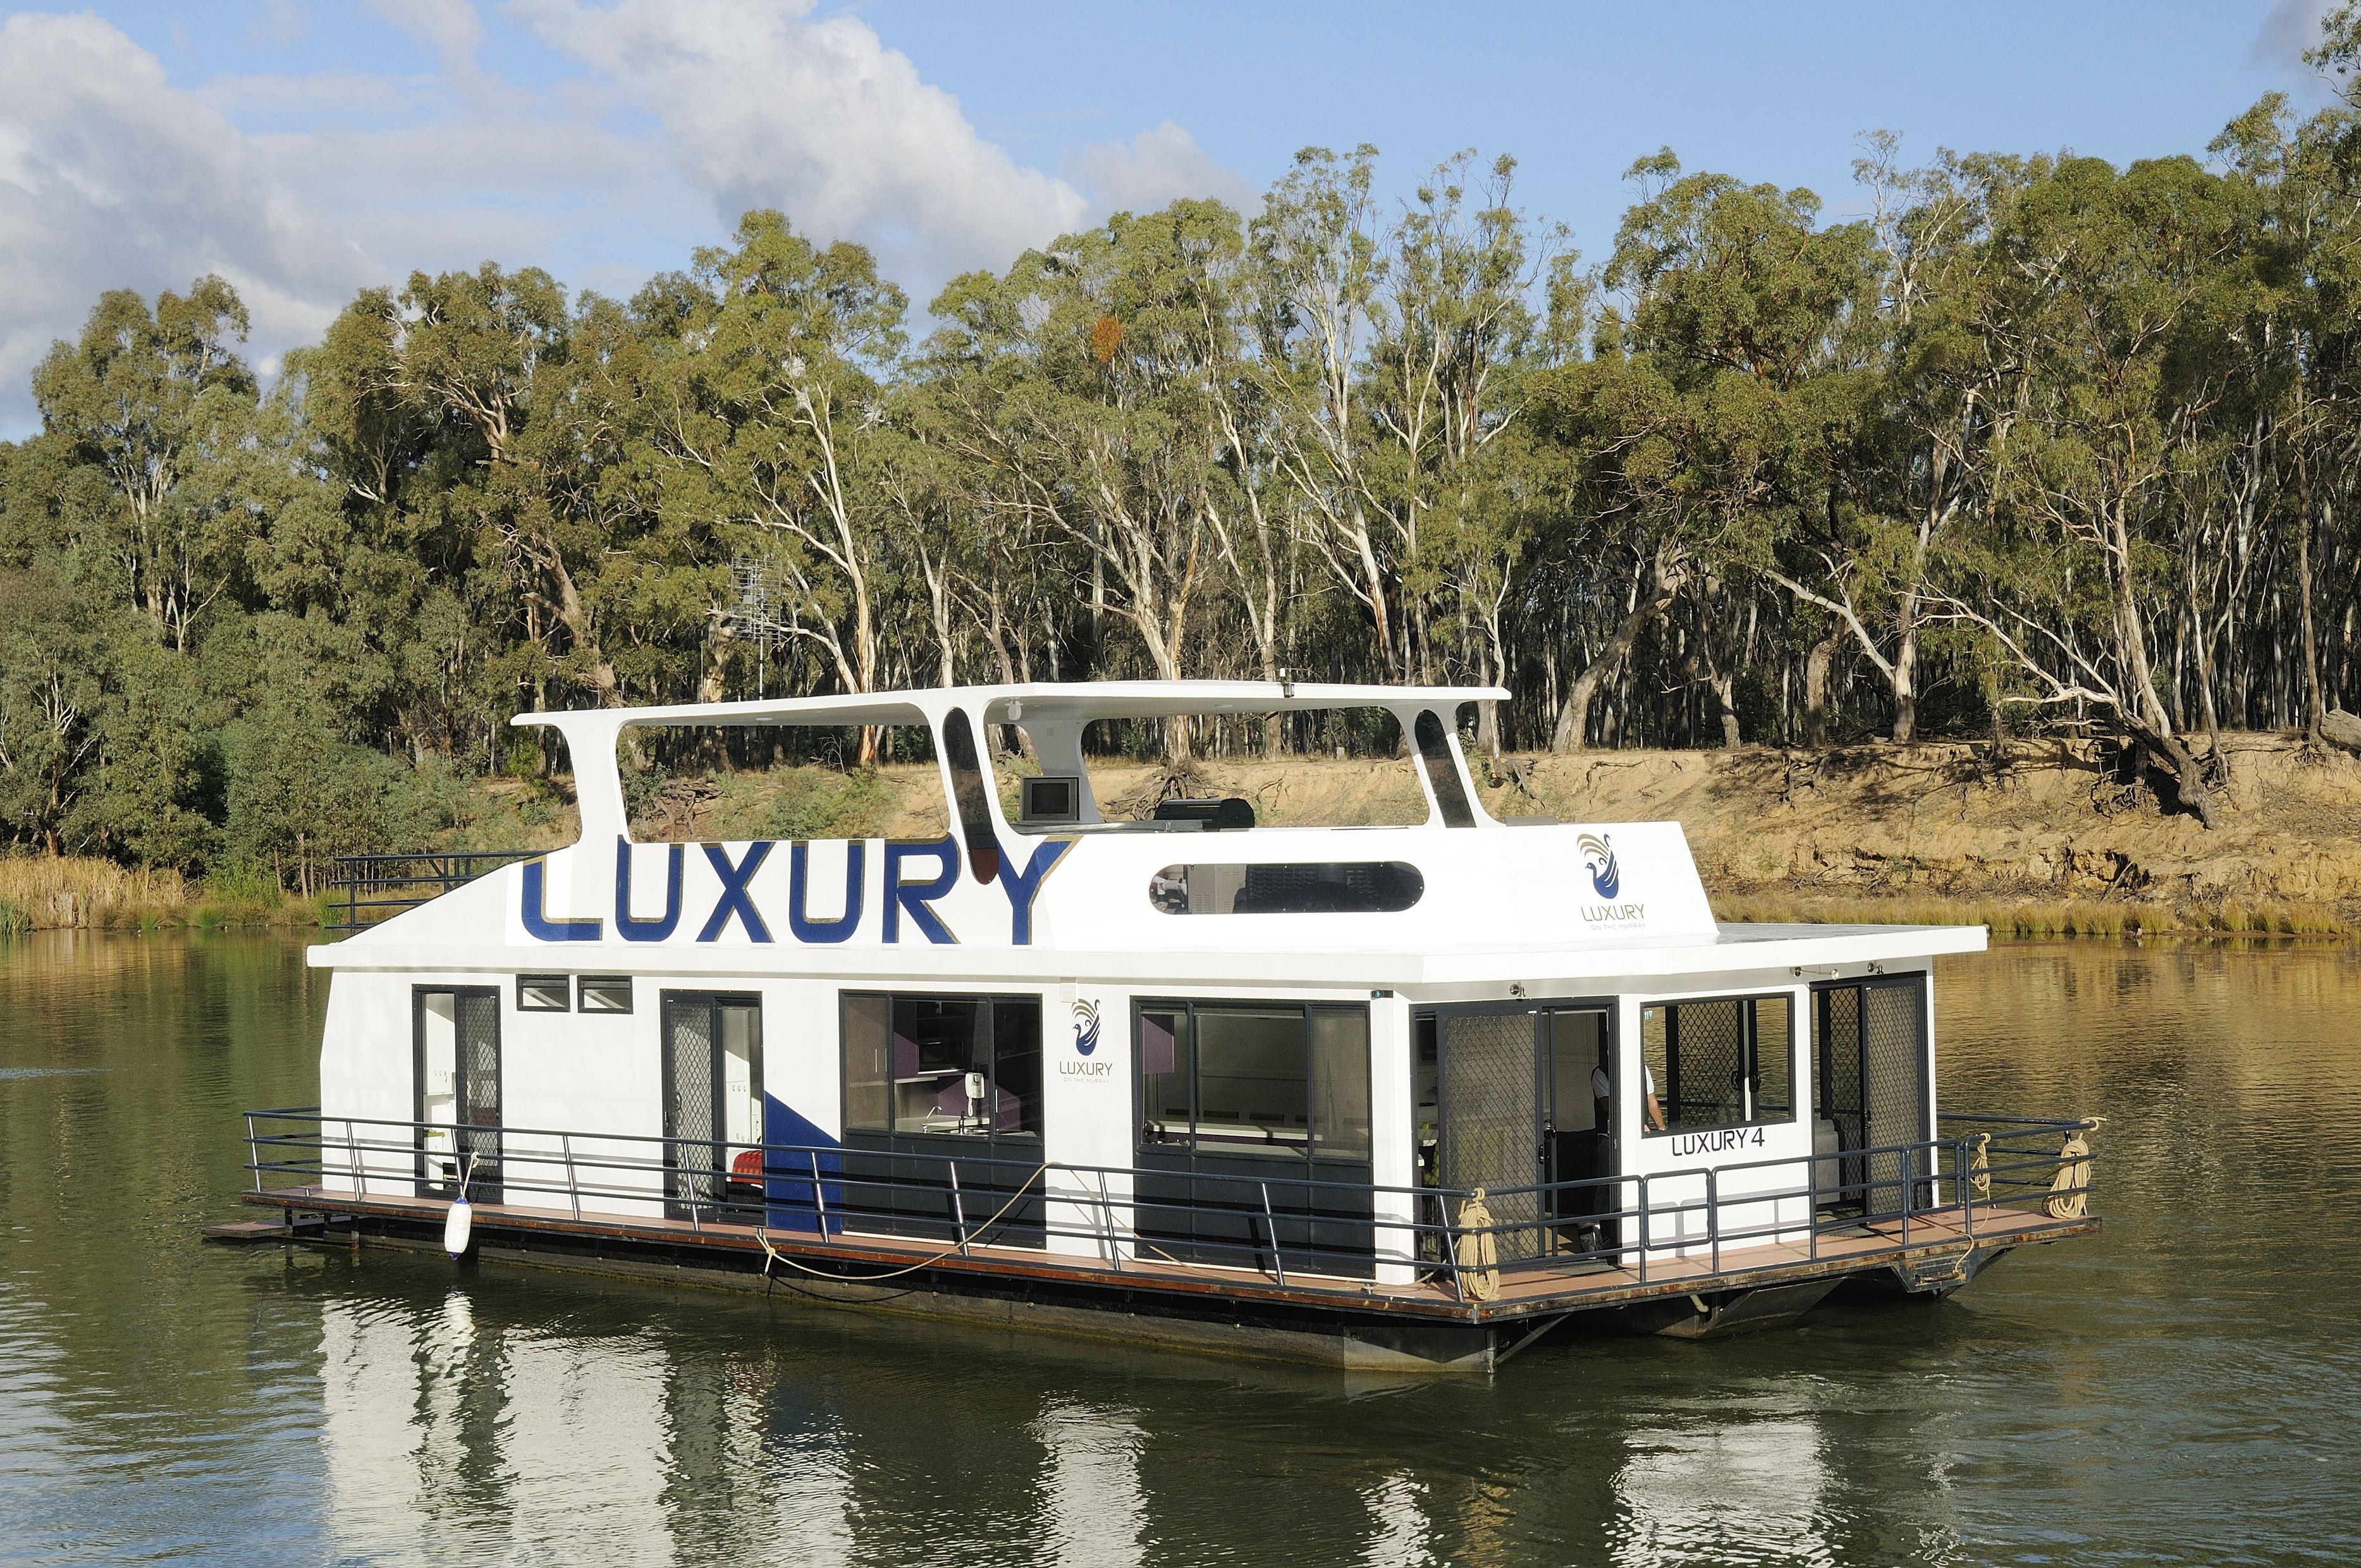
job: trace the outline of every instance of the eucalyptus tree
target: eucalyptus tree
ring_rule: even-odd
[[[2019,411],[1993,453],[1994,513],[1981,592],[1946,594],[1943,613],[1982,629],[2019,682],[2004,701],[2098,714],[2171,777],[2180,802],[2210,828],[2220,817],[2213,784],[2186,745],[2158,691],[2146,606],[2157,596],[2156,565],[2169,499],[2173,433],[2220,399],[2222,383],[2213,366],[2191,360],[2188,340],[2239,240],[2236,203],[2220,178],[2180,157],[2136,164],[2120,173],[2098,159],[2040,159],[1993,223],[1993,291],[1980,324],[2020,366],[2012,392]]]
[[[1371,420],[1363,405],[1364,365],[1386,276],[1382,225],[1374,191],[1377,148],[1364,143],[1344,157],[1323,148],[1305,148],[1268,193],[1250,232],[1257,292],[1255,362],[1272,417],[1272,462],[1290,493],[1299,537],[1366,616],[1379,670],[1389,680],[1402,675],[1398,563],[1372,495],[1378,482]]]
[[[539,268],[506,272],[489,261],[474,272],[413,273],[401,293],[366,290],[347,313],[378,319],[365,335],[380,356],[357,372],[359,388],[397,399],[423,418],[433,435],[434,483],[420,499],[434,513],[466,528],[474,560],[495,570],[500,589],[521,609],[527,658],[517,665],[517,679],[531,681],[544,707],[550,679],[585,687],[602,707],[620,703],[623,695],[585,582],[601,570],[613,542],[598,518],[568,506],[581,479],[583,429],[569,426],[563,387],[575,324],[563,288]]]
[[[1183,201],[1146,217],[1125,214],[1021,257],[1002,278],[974,273],[954,280],[933,307],[946,323],[929,345],[953,448],[969,466],[975,506],[1021,521],[1074,554],[1117,590],[1109,609],[1130,627],[1154,674],[1170,679],[1185,674],[1224,541],[1218,521],[1236,486],[1213,380],[1235,375],[1240,359],[1238,277],[1244,245],[1237,214],[1215,201]],[[1189,738],[1178,723],[1167,728],[1167,754],[1186,756]]]
[[[1619,375],[1632,380],[1624,406],[1646,410],[1652,481],[1664,494],[1652,511],[1664,521],[1654,592],[1634,598],[1623,628],[1601,651],[1621,660],[1639,633],[1684,590],[1700,602],[1689,627],[1686,674],[1712,687],[1726,745],[1740,740],[1735,683],[1751,644],[1752,619],[1734,612],[1749,576],[1762,571],[1806,598],[1811,591],[1775,565],[1778,546],[1805,525],[1842,510],[1842,466],[1874,391],[1875,374],[1860,351],[1861,323],[1875,308],[1873,236],[1865,224],[1819,226],[1817,197],[1709,173],[1685,174],[1669,149],[1633,165],[1643,198],[1627,214],[1603,281],[1620,300],[1599,327]],[[1558,726],[1570,745],[1584,716],[1570,708]],[[1680,566],[1673,593],[1664,587],[1675,559]]]
[[[1385,275],[1369,349],[1363,403],[1373,428],[1369,509],[1386,520],[1401,610],[1398,665],[1423,679],[1435,675],[1433,618],[1447,614],[1464,624],[1471,610],[1496,626],[1519,543],[1504,532],[1524,517],[1521,509],[1477,504],[1499,495],[1489,484],[1517,444],[1499,444],[1511,426],[1542,323],[1534,302],[1558,258],[1563,231],[1537,234],[1512,203],[1514,159],[1500,156],[1477,179],[1475,154],[1464,151],[1431,171],[1384,239]],[[1505,651],[1495,639],[1479,645],[1481,660],[1496,670],[1505,665]]]
[[[248,328],[247,312],[227,282],[212,275],[198,280],[185,295],[163,291],[151,308],[137,291],[116,289],[102,295],[75,343],[58,342],[32,373],[44,438],[62,450],[67,461],[103,476],[109,503],[84,515],[91,532],[75,545],[85,566],[112,573],[126,598],[146,615],[158,639],[180,652],[190,652],[202,613],[230,584],[254,520],[228,478],[255,414],[258,390],[254,375],[236,348]]]
[[[1819,506],[1803,505],[1766,574],[1798,600],[1825,611],[1886,685],[1892,740],[1905,744],[1916,738],[1926,611],[1944,538],[1981,505],[1985,453],[2011,417],[1993,340],[1973,327],[1984,271],[1987,215],[2015,176],[2016,161],[1941,153],[1931,166],[1908,172],[1895,168],[1898,137],[1873,134],[1854,171],[1872,194],[1875,299],[1851,302],[1844,347],[1847,415],[1828,432],[1831,459]],[[1828,652],[1817,647],[1806,673],[1807,713],[1826,712]]]

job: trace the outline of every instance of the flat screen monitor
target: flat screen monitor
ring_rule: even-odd
[[[1045,775],[1023,779],[1020,785],[1020,817],[1026,823],[1072,823],[1080,820],[1081,780],[1072,777]]]

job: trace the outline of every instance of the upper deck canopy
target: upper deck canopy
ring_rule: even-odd
[[[1510,699],[1507,689],[1494,686],[1429,686],[1254,681],[1109,681],[1080,683],[1018,683],[910,689],[903,691],[518,715],[513,723],[555,727],[567,733],[645,725],[890,725],[936,718],[956,707],[1000,718],[1013,705],[1029,716],[1057,722],[1213,715],[1256,715],[1366,707],[1393,709],[1452,708],[1467,702]]]
[[[1252,715],[1373,707],[1390,710],[1408,730],[1418,712],[1436,708],[1448,719],[1461,703],[1510,698],[1505,688],[1242,681],[1113,681],[1076,683],[1016,683],[762,700],[519,714],[512,723],[556,729],[565,739],[577,789],[585,842],[604,843],[625,832],[617,748],[622,730],[642,727],[791,725],[839,727],[921,724],[938,728],[954,709],[988,723],[1014,720],[1067,730],[1078,759],[1080,727],[1096,719],[1149,719],[1203,715]]]

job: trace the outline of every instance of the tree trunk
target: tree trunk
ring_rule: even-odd
[[[2114,560],[2116,630],[2133,711],[2124,716],[2147,752],[2173,773],[2181,802],[2209,830],[2219,826],[2219,807],[2209,784],[2192,756],[2174,732],[2155,690],[2143,621],[2131,577],[2131,553],[2123,505],[2119,501],[2108,517]]]
[[[1916,738],[1916,663],[1918,646],[1917,596],[1915,589],[1904,595],[1899,616],[1900,635],[1892,665],[1891,683],[1894,714],[1890,736],[1895,744],[1910,744]]]
[[[2321,740],[2325,710],[2314,613],[2311,554],[2312,525],[2308,509],[2299,516],[2296,590],[2299,603],[2305,692],[2305,729],[2307,740],[2315,745]]]
[[[1810,649],[1806,659],[1805,681],[1805,738],[1806,744],[1817,749],[1828,744],[1828,687],[1832,661],[1845,633],[1840,625]]]
[[[1550,746],[1551,752],[1561,754],[1583,749],[1591,699],[1600,683],[1624,662],[1644,629],[1667,609],[1687,579],[1686,555],[1679,551],[1660,549],[1652,565],[1653,586],[1637,601],[1619,630],[1573,683],[1565,705],[1558,714]]]

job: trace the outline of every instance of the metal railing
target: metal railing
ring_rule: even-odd
[[[1367,1281],[1378,1265],[1400,1265],[1466,1302],[1477,1239],[1489,1236],[1499,1273],[1607,1274],[1642,1286],[1675,1276],[1688,1288],[1820,1258],[1828,1237],[1867,1237],[1906,1247],[1939,1234],[1972,1240],[1996,1210],[2039,1210],[2051,1195],[2064,1141],[2086,1123],[1960,1116],[1971,1132],[1911,1143],[1748,1161],[1687,1171],[1612,1176],[1479,1190],[1403,1187],[1195,1168],[1174,1171],[947,1152],[799,1144],[727,1144],[638,1135],[335,1117],[305,1108],[244,1113],[253,1191],[268,1197],[270,1177],[313,1190],[315,1206],[348,1190],[356,1200],[455,1196],[462,1147],[475,1147],[474,1196],[588,1224],[632,1225],[663,1214],[698,1234],[732,1225],[769,1239],[799,1233],[830,1247],[861,1234],[920,1238],[966,1257],[979,1245],[1023,1246],[1076,1262],[1213,1265],[1265,1274],[1281,1288],[1294,1273]],[[1468,1223],[1479,1194],[1488,1206],[1531,1196],[1538,1218]],[[761,1169],[735,1174],[730,1164],[756,1152]],[[1081,1253],[1050,1251],[1054,1240],[1083,1244]],[[1776,1255],[1742,1255],[1781,1243]]]
[[[357,930],[418,906],[500,867],[541,854],[538,850],[510,850],[337,856],[333,861],[329,883],[329,929]]]

